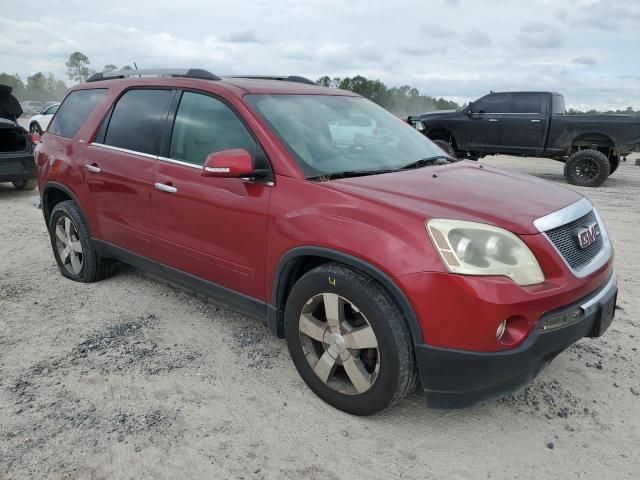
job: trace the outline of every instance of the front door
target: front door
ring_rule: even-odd
[[[251,154],[257,168],[269,167],[260,146],[230,107],[220,100],[207,94],[184,91],[175,114],[170,141],[159,160],[151,198],[153,222],[161,262],[188,273],[252,297],[265,300],[265,268],[267,215],[272,183],[266,182],[254,182],[237,178],[215,178],[201,176],[202,166],[208,154],[232,148],[243,148]]]
[[[465,135],[468,140],[469,150],[485,151],[492,152],[500,148],[500,142],[503,114],[507,112],[508,104],[507,105],[508,94],[490,94],[474,103],[471,107],[470,114],[470,120],[464,124]]]

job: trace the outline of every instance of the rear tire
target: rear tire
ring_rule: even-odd
[[[92,283],[106,278],[112,274],[115,268],[115,262],[99,256],[92,242],[88,227],[83,215],[78,206],[73,201],[69,200],[58,203],[53,209],[49,222],[49,231],[52,248],[59,269],[62,275],[72,280],[85,283]]]
[[[610,173],[610,164],[608,159],[602,152],[592,149],[585,149],[572,154],[566,162],[564,169],[564,175],[568,183],[579,186],[590,187],[596,187],[602,184],[606,180]]]
[[[415,387],[418,377],[409,329],[398,307],[383,287],[366,275],[336,263],[328,263],[313,269],[300,278],[293,287],[287,300],[285,311],[285,335],[292,360],[304,381],[320,398],[334,407],[354,415],[370,415],[399,402]],[[335,315],[327,317],[326,311],[335,311]]]
[[[30,133],[33,134],[42,135],[42,129],[38,123],[36,122],[35,122],[30,125]]]
[[[32,190],[36,188],[37,186],[37,181],[34,179],[28,179],[30,180],[25,180],[12,182],[13,185],[15,189],[20,190]]]

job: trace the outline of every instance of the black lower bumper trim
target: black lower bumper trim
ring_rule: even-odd
[[[506,395],[531,382],[542,369],[561,352],[578,340],[586,336],[595,336],[603,333],[602,324],[606,328],[611,321],[614,313],[617,289],[614,273],[608,283],[581,301],[544,315],[538,323],[539,327],[548,318],[583,307],[583,314],[578,322],[546,332],[541,328],[536,328],[520,346],[510,350],[487,353],[445,349],[423,345],[415,345],[416,358],[419,368],[422,386],[425,392],[427,405],[434,408],[462,408]]]
[[[27,152],[12,154],[4,154],[0,153],[0,182],[15,182],[28,180],[36,178],[36,167],[32,151],[31,149]]]

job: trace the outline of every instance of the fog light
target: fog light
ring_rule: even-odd
[[[506,320],[503,320],[498,326],[497,330],[496,331],[496,338],[499,342],[500,341],[504,334],[506,330]]]

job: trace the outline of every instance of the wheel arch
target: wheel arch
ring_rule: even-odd
[[[296,280],[313,268],[329,262],[338,262],[368,275],[380,283],[388,292],[401,310],[409,328],[413,344],[424,344],[422,331],[416,315],[409,300],[404,293],[388,274],[365,260],[343,252],[323,247],[308,246],[294,248],[283,255],[278,263],[274,274],[271,298],[268,314],[268,323],[271,330],[279,337],[283,337],[284,313],[284,308],[288,295]]]
[[[445,127],[441,125],[437,125],[426,130],[425,134],[429,139],[434,140],[444,140],[453,145],[457,146],[457,137],[455,133],[451,128]]]
[[[47,182],[42,193],[42,209],[46,224],[48,227],[50,218],[53,210],[57,204],[63,201],[71,200],[74,201],[85,220],[87,227],[91,233],[90,226],[84,213],[74,193],[70,189],[63,185],[56,182]]]
[[[591,148],[595,145],[599,151],[615,149],[616,144],[612,137],[603,133],[599,133],[594,131],[594,132],[581,133],[572,139],[570,149],[572,153],[583,148]]]

